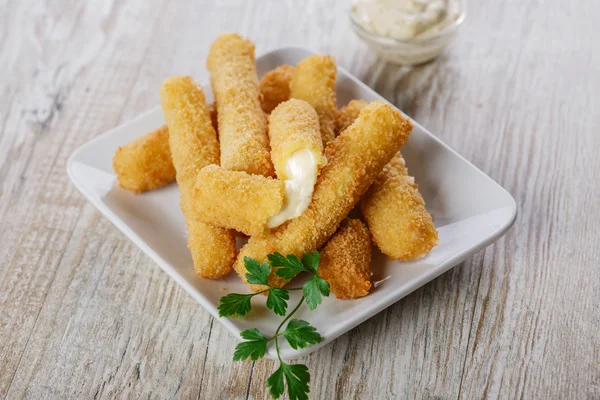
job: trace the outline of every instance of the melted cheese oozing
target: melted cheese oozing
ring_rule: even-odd
[[[317,163],[312,153],[309,149],[303,149],[295,152],[290,156],[286,162],[285,170],[288,178],[285,182],[285,196],[284,203],[280,211],[269,219],[267,226],[270,228],[274,228],[282,224],[286,221],[300,216],[307,208],[311,201],[315,183],[316,183],[318,171]]]

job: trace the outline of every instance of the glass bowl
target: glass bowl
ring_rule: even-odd
[[[368,47],[383,59],[393,63],[407,65],[414,65],[424,63],[437,57],[443,50],[455,37],[458,29],[464,21],[466,16],[466,12],[464,1],[460,1],[460,11],[455,19],[439,31],[430,35],[401,40],[380,35],[372,32],[366,29],[361,25],[357,16],[351,11],[349,12],[352,27],[356,35],[366,43]]]

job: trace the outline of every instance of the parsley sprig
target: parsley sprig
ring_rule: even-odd
[[[276,314],[285,317],[272,337],[266,337],[256,328],[244,330],[240,334],[245,340],[236,346],[233,357],[234,361],[250,359],[256,360],[265,356],[269,342],[274,340],[280,367],[266,380],[270,395],[277,400],[284,392],[286,382],[289,399],[294,400],[308,400],[310,373],[304,364],[287,364],[281,359],[278,338],[283,337],[294,350],[301,349],[313,344],[321,343],[323,339],[316,329],[306,321],[292,318],[305,301],[310,310],[314,310],[322,301],[322,296],[328,296],[330,292],[329,283],[318,276],[318,267],[320,260],[320,254],[316,252],[306,254],[300,259],[293,254],[286,256],[276,252],[267,256],[268,261],[261,262],[245,256],[244,261],[247,272],[246,276],[248,283],[267,286],[265,290],[259,292],[247,294],[232,293],[221,298],[218,304],[219,317],[243,316],[250,312],[252,297],[268,291],[266,306]],[[302,271],[313,275],[301,288],[278,288],[270,285],[268,279],[274,269],[276,275],[285,279],[290,279]],[[286,315],[290,290],[302,290],[303,294],[294,309]],[[282,329],[287,322],[286,328]]]

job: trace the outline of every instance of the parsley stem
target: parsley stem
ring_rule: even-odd
[[[279,333],[283,325],[290,319],[292,315],[296,313],[305,300],[305,296],[303,295],[300,300],[299,302],[296,306],[285,318],[280,324],[277,329],[274,336],[276,346],[276,350],[279,361],[283,363],[283,362],[280,356],[280,352],[278,342]]]
[[[301,287],[297,287],[299,288],[285,288],[285,290],[292,291],[298,290],[302,290],[303,288]]]
[[[278,335],[274,336],[275,340],[276,350],[277,355],[280,362],[281,363],[283,363],[282,359],[281,359],[279,347],[278,342]]]

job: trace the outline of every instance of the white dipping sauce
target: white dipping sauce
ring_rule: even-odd
[[[400,40],[410,39],[435,33],[446,25],[445,21],[457,17],[449,14],[449,0],[355,0],[352,9],[360,24],[363,28],[378,35]]]
[[[311,201],[315,183],[317,179],[318,171],[317,163],[312,153],[309,149],[303,149],[295,152],[289,157],[286,163],[285,170],[288,178],[285,182],[285,196],[284,203],[279,213],[270,218],[267,225],[270,229],[282,224],[286,221],[300,216],[308,207]]]

